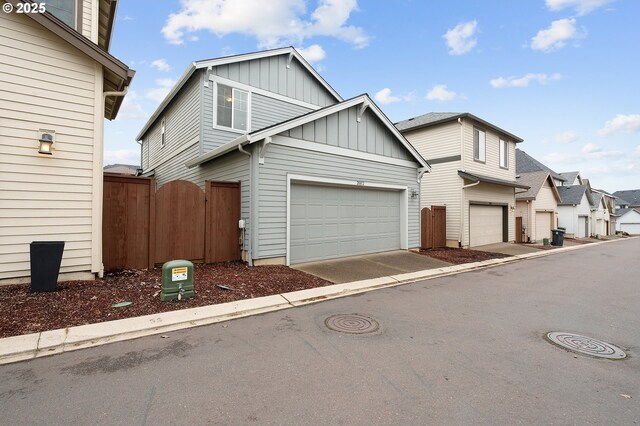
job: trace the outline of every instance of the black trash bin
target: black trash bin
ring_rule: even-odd
[[[552,231],[552,240],[551,245],[556,246],[563,246],[564,236],[565,231],[560,229],[555,229],[553,230]]]
[[[63,241],[35,241],[30,244],[31,289],[32,292],[49,292],[56,291],[58,278],[65,242]]]

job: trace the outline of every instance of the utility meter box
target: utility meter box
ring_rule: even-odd
[[[195,297],[194,288],[194,267],[192,262],[184,260],[175,260],[164,263],[162,269],[162,287],[160,295],[161,301],[179,300],[189,298]]]

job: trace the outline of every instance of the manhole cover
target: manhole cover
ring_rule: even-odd
[[[619,348],[611,344],[595,339],[589,337],[571,333],[561,332],[549,332],[546,336],[550,342],[569,350],[595,357],[620,360],[626,358],[626,353]]]
[[[329,317],[325,320],[325,325],[330,329],[335,331],[353,334],[362,334],[373,333],[379,329],[379,325],[377,321],[363,315],[355,314],[340,314]]]

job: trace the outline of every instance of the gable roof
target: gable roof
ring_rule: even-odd
[[[576,178],[580,173],[579,171],[575,171],[571,172],[563,172],[559,173],[561,176],[565,178],[566,182],[572,185]]]
[[[562,201],[549,171],[533,171],[535,172],[523,173],[516,177],[517,182],[530,187],[528,190],[520,191],[516,191],[515,195],[517,200],[534,200],[537,196],[544,183],[548,180],[557,201]]]
[[[592,191],[591,196],[592,194],[591,207],[596,208],[600,206],[603,196],[603,195],[597,192],[593,192]]]
[[[511,181],[472,173],[466,171],[458,170],[458,175],[464,179],[469,180],[476,182],[482,182],[491,184],[500,185],[516,188],[529,189],[529,186],[520,183],[515,181]]]
[[[627,204],[635,206],[640,206],[640,189],[635,189],[633,190],[627,190],[617,191],[613,193],[614,196],[620,198],[627,201]]]
[[[557,187],[558,192],[562,201],[557,205],[576,205],[581,203],[583,195],[586,195],[588,201],[591,206],[592,204],[592,198],[590,194],[587,190],[587,185],[573,185],[571,186],[563,186]]]
[[[550,172],[551,176],[555,179],[565,182],[566,180],[565,178],[534,158],[529,155],[524,151],[516,148],[516,173],[520,174],[523,173],[546,171]]]
[[[639,214],[640,214],[640,208],[623,208],[616,210],[616,211],[615,215],[619,217],[623,216],[628,213],[632,211],[634,211]]]
[[[227,64],[288,54],[291,59],[296,58],[304,67],[309,72],[316,78],[319,83],[327,89],[339,103],[344,100],[302,56],[296,49],[290,46],[285,48],[280,48],[256,52],[203,60],[192,62],[187,68],[178,81],[160,104],[136,137],[136,141],[140,141],[146,132],[158,118],[171,101],[194,73],[200,69],[219,66]]]
[[[237,149],[239,147],[257,142],[269,137],[318,119],[357,105],[365,104],[381,121],[412,155],[422,168],[430,170],[430,166],[411,144],[407,141],[386,116],[371,99],[366,93],[355,97],[290,119],[243,135],[213,150],[187,162],[185,165],[190,168],[194,167]]]
[[[122,92],[128,87],[136,72],[130,69],[122,62],[107,52],[108,43],[103,47],[94,43],[79,32],[70,27],[49,12],[43,13],[30,13],[24,14],[71,45],[89,57],[103,66],[104,73],[103,80],[103,92]],[[112,120],[116,117],[125,95],[116,96],[112,95],[105,99],[105,118]],[[17,4],[26,1],[14,0],[2,0],[6,3],[11,3],[15,8]]]
[[[470,118],[494,130],[507,136],[515,141],[516,143],[523,142],[523,139],[496,126],[476,116],[467,112],[462,113],[452,112],[433,112],[411,118],[395,123],[395,126],[402,132],[423,128],[458,119],[459,118]]]

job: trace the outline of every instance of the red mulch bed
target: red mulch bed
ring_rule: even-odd
[[[440,248],[421,250],[418,253],[440,260],[454,264],[458,264],[471,263],[486,260],[500,258],[510,257],[509,255],[468,249],[451,248],[445,247],[447,248]]]
[[[221,303],[331,285],[328,281],[285,266],[264,266],[250,267],[241,262],[195,265],[194,278],[196,298],[165,302],[160,301],[161,279],[161,269],[143,270],[128,270],[107,274],[104,278],[91,281],[71,281],[58,283],[58,291],[49,293],[30,293],[30,285],[0,286],[0,337],[6,337],[139,316]],[[130,300],[134,304],[121,308],[112,308],[113,304]],[[218,283],[234,289],[233,291],[217,288]]]

